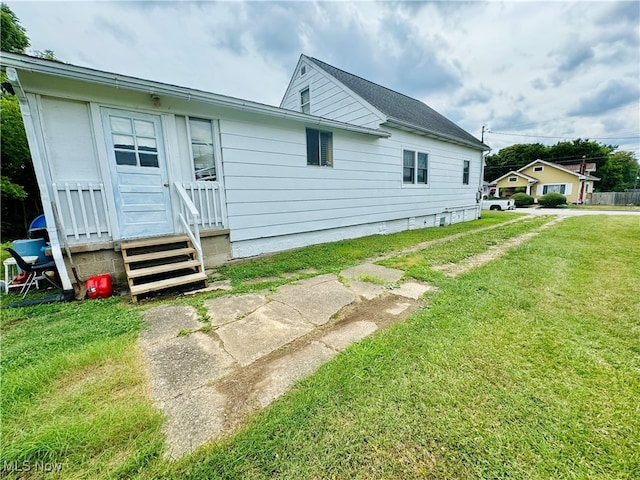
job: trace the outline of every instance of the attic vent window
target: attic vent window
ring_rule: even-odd
[[[300,73],[301,76],[304,76],[306,73],[306,67],[304,64],[301,68]]]
[[[517,182],[518,180],[519,179],[515,176],[511,176],[513,177],[509,177],[509,182]]]
[[[303,113],[310,114],[310,94],[308,86],[307,88],[303,90],[300,92],[301,112]]]
[[[541,172],[545,169],[544,168],[543,166],[535,166],[534,168],[533,166],[533,171],[536,172]]]

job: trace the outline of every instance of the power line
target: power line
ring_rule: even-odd
[[[487,135],[499,135],[514,136],[525,137],[538,138],[561,139],[565,139],[573,137],[573,135],[561,136],[536,135],[528,134],[523,134],[504,132],[497,132],[490,130],[486,130],[484,133]],[[614,139],[620,140],[631,139],[639,139],[640,135],[634,135],[630,136],[623,136],[601,137],[593,137],[587,136],[586,138],[597,140]]]

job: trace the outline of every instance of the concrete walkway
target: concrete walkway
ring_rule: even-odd
[[[279,287],[275,292],[225,296],[205,301],[210,323],[200,320],[195,309],[187,306],[160,306],[144,312],[146,327],[140,337],[140,344],[146,360],[150,376],[152,397],[168,418],[165,424],[169,458],[179,458],[206,442],[228,434],[254,412],[270,403],[285,392],[297,381],[312,373],[322,364],[353,343],[392,323],[403,319],[420,307],[419,298],[434,287],[416,282],[401,282],[402,271],[371,264],[364,264],[342,271],[339,276],[321,275]]]

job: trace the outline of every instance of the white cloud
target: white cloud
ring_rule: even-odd
[[[637,85],[640,80],[639,2],[405,2],[143,2],[8,2],[26,29],[35,50],[51,49],[66,62],[278,105],[300,54],[305,53],[367,79],[422,100],[479,138],[482,124],[507,133],[533,136],[488,135],[486,140],[495,150],[514,143],[534,142],[553,143],[561,139],[624,137],[617,143],[640,154],[640,100]]]

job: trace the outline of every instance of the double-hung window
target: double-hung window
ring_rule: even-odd
[[[307,165],[323,166],[332,167],[333,165],[333,156],[332,133],[309,128],[306,129],[307,151]]]
[[[554,192],[555,193],[559,193],[564,195],[566,190],[566,185],[564,184],[553,184],[549,185],[544,185],[543,188],[543,195],[545,194]]]
[[[217,177],[214,154],[213,127],[211,120],[193,118],[189,118],[188,121],[190,141],[194,167],[195,179],[200,180],[215,181]]]
[[[468,160],[464,160],[463,163],[463,177],[462,181],[463,185],[469,185],[470,179],[470,161]]]
[[[300,96],[301,112],[303,113],[310,114],[310,92],[308,87],[300,92]]]
[[[428,184],[428,154],[411,150],[403,150],[403,184]]]

